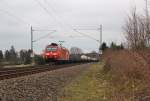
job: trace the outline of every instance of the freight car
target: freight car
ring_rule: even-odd
[[[51,43],[51,44],[46,46],[45,50],[43,55],[46,62],[50,62],[65,61],[69,61],[69,51],[64,47],[55,43]]]
[[[51,63],[59,64],[66,63],[73,63],[88,62],[95,62],[99,60],[97,58],[93,58],[85,55],[83,54],[70,54],[68,50],[69,49],[67,49],[64,47],[55,43],[51,43],[50,45],[47,45],[44,51],[43,56],[46,62]]]
[[[96,58],[91,57],[86,55],[87,54],[70,54],[70,61],[73,62],[84,62],[82,63],[87,62],[98,62],[98,59]]]

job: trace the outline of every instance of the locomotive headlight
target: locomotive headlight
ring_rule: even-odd
[[[46,55],[50,55],[50,53],[46,53]]]
[[[53,53],[54,56],[55,54],[55,56],[59,54],[55,53]]]

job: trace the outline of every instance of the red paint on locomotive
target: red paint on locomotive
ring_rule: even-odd
[[[55,43],[53,43],[47,46],[46,47],[44,53],[44,57],[46,61],[59,61],[64,60],[62,61],[66,60],[69,60],[69,55],[70,57],[69,51],[64,47],[62,47],[62,46]]]

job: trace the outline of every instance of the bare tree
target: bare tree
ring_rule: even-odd
[[[10,54],[9,50],[6,50],[4,56],[5,56],[5,60],[8,62],[10,59]]]
[[[150,21],[149,17],[148,4],[148,0],[145,0],[146,5],[145,6],[145,15],[146,19],[145,17],[146,21],[145,23],[146,25],[146,31],[147,35],[146,33],[147,40],[147,44],[150,45]]]
[[[18,55],[16,51],[15,50],[14,46],[11,46],[11,49],[9,50],[10,56],[10,62],[13,62],[11,63],[16,64],[17,62],[17,55]]]
[[[32,62],[31,57],[31,52],[32,54],[31,50],[23,50],[23,49],[19,52],[20,54],[20,60],[22,64],[30,64]]]
[[[0,63],[3,59],[3,53],[1,49],[0,52]]]
[[[149,20],[147,20],[147,17],[141,16],[138,14],[137,15],[136,9],[137,8],[133,9],[133,10],[130,16],[128,16],[128,20],[127,18],[126,23],[124,27],[125,35],[129,45],[131,48],[136,49],[148,47],[150,46],[149,41],[150,41],[149,34],[150,36],[150,31]]]

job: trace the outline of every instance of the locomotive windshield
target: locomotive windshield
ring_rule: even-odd
[[[45,50],[50,51],[56,51],[58,49],[55,47],[49,47]]]

